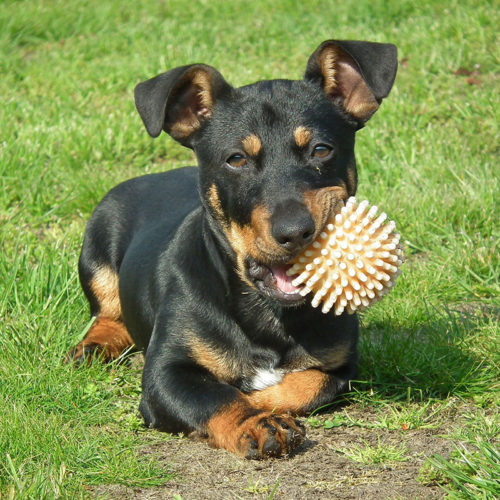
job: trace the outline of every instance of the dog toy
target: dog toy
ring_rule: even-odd
[[[291,283],[296,287],[303,285],[300,291],[302,296],[315,292],[311,303],[314,308],[323,302],[322,313],[328,313],[333,307],[335,316],[347,311],[351,315],[357,310],[362,310],[379,300],[394,286],[395,280],[400,273],[399,267],[403,261],[403,250],[400,244],[400,235],[395,232],[395,223],[391,221],[385,224],[387,216],[384,212],[375,219],[378,208],[374,206],[368,209],[369,203],[365,200],[358,204],[354,197],[350,197],[338,213],[331,217],[324,230],[313,243],[294,259],[292,267],[286,272],[290,276],[297,276]]]

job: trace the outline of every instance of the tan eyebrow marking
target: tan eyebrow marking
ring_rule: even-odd
[[[297,146],[302,147],[306,147],[309,142],[311,138],[311,131],[305,127],[303,126],[298,126],[294,131],[293,135]]]
[[[257,135],[251,134],[243,139],[242,143],[244,149],[246,153],[252,156],[257,156],[261,150],[262,146],[261,141]]]

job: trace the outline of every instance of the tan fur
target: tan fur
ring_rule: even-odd
[[[226,382],[232,382],[241,374],[241,368],[235,358],[228,352],[211,346],[192,334],[188,344],[191,353],[191,357],[201,366],[207,369],[218,380]]]
[[[349,55],[336,46],[326,46],[319,56],[319,64],[323,77],[323,87],[325,92],[329,95],[339,94],[344,97],[343,106],[346,111],[355,117],[364,120],[369,119],[374,112],[378,109],[379,105],[371,91],[360,74],[356,64]]]
[[[115,271],[108,266],[101,266],[95,273],[90,283],[90,287],[100,306],[99,316],[105,317],[110,319],[117,320],[121,318],[121,308],[119,296],[118,280],[118,276]]]
[[[324,80],[323,83],[323,87],[325,92],[330,95],[337,87],[336,73],[337,51],[335,47],[331,46],[327,46],[320,54],[320,59],[319,63]]]
[[[330,215],[336,211],[338,204],[344,201],[348,198],[348,194],[344,185],[339,186],[332,186],[314,190],[309,190],[304,192],[304,202],[315,222],[316,231],[313,239],[316,239],[319,233],[325,225]]]
[[[242,144],[245,151],[248,155],[252,156],[256,156],[261,152],[262,145],[261,141],[257,135],[251,134],[243,139]]]
[[[286,374],[280,383],[259,391],[254,391],[247,395],[249,402],[254,406],[266,410],[275,411],[279,413],[286,412],[299,413],[319,395],[329,378],[327,374],[317,369],[303,370],[305,371],[294,372]]]
[[[223,225],[225,224],[225,218],[220,201],[217,187],[214,182],[210,187],[208,191],[207,199],[209,203],[213,210],[215,216],[218,221]]]
[[[209,73],[205,71],[198,69],[193,76],[192,80],[193,84],[198,87],[198,93],[202,106],[201,113],[203,113],[204,109],[209,110],[213,109],[213,99],[211,93],[211,81]]]
[[[199,68],[195,68],[184,77],[186,81],[191,80],[191,85],[195,86],[198,97],[200,101],[200,107],[195,114],[189,108],[184,111],[171,126],[170,133],[175,139],[181,139],[187,137],[200,128],[203,119],[209,118],[212,114],[213,102],[211,91],[211,83],[210,74],[206,71]]]
[[[283,249],[276,242],[272,236],[271,232],[270,215],[269,211],[263,206],[257,206],[252,212],[250,225],[240,225],[233,221],[230,224],[226,229],[226,234],[231,245],[237,256],[238,271],[243,280],[252,287],[254,286],[246,277],[244,266],[245,257],[251,257],[258,261],[263,263],[272,262],[278,258],[283,256]]]
[[[298,146],[302,148],[308,145],[311,138],[311,131],[305,127],[303,126],[298,126],[294,131],[293,136],[294,134],[294,139],[297,145]]]
[[[81,359],[85,352],[85,348],[95,349],[95,354],[102,356],[104,361],[111,361],[120,357],[120,355],[134,344],[124,324],[120,321],[116,321],[111,319],[98,317],[83,340],[75,347],[70,356],[74,359]]]
[[[290,452],[290,444],[293,450],[303,439],[302,437],[292,442],[288,439],[290,432],[294,432],[296,437],[304,435],[304,431],[298,427],[293,417],[286,415],[275,415],[271,412],[265,412],[259,411],[249,405],[245,396],[241,394],[241,397],[233,403],[226,405],[213,415],[207,425],[207,431],[209,438],[209,444],[214,447],[226,449],[241,456],[246,456],[250,450],[252,441],[256,444],[256,452],[261,457],[266,456],[264,446],[269,439],[278,441],[281,449],[273,454],[277,455]]]

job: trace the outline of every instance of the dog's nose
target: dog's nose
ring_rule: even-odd
[[[275,213],[272,219],[272,236],[280,246],[290,252],[298,250],[311,243],[315,230],[315,226],[314,221],[306,207],[300,203],[295,206],[288,205]]]

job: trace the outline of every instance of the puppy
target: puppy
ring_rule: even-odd
[[[136,106],[150,136],[157,137],[163,130],[196,153],[199,165],[141,177],[124,182],[110,191],[95,210],[88,224],[79,264],[80,281],[96,321],[70,356],[79,362],[98,353],[105,360],[115,359],[133,346],[145,353],[140,410],[147,426],[171,432],[198,432],[212,445],[251,459],[288,454],[303,442],[305,430],[295,417],[332,401],[356,374],[358,325],[357,315],[325,315],[308,305],[286,272],[292,259],[321,232],[332,211],[356,191],[357,179],[354,152],[355,134],[375,112],[392,87],[397,69],[397,51],[394,45],[355,41],[328,40],[321,44],[309,58],[303,80],[264,80],[238,89],[230,86],[216,69],[201,63],[179,67],[139,84],[135,90]]]

